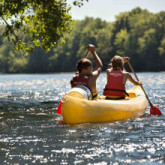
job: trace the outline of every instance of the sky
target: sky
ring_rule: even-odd
[[[141,9],[146,9],[151,12],[153,13],[157,13],[161,11],[165,11],[165,0],[89,0],[88,2],[84,2],[84,5],[80,8],[76,6],[72,6],[71,13],[73,19],[80,20],[84,19],[86,16],[96,18],[100,18],[103,20],[110,22],[115,21],[115,16],[119,14],[121,12],[125,12],[130,11],[135,8],[138,7],[143,8]],[[68,0],[69,3],[73,1],[74,0]]]

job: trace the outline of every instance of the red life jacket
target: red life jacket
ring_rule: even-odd
[[[107,83],[104,90],[103,95],[111,97],[111,96],[114,97],[114,96],[117,97],[122,97],[124,98],[126,94],[125,89],[125,84],[123,83],[123,79],[124,75],[122,71],[119,71],[111,70],[108,75],[108,78]]]
[[[74,87],[78,85],[84,85],[88,87],[89,89],[88,84],[89,77],[85,76],[83,77],[75,76],[74,78],[73,76],[72,83],[72,87]]]
[[[84,85],[90,89],[88,85],[88,83],[89,77],[87,76],[82,77],[76,76],[74,77],[73,77],[71,82],[72,86],[72,87],[76,87],[78,85]],[[93,93],[91,90],[92,95],[92,99],[94,100],[99,98],[99,95],[97,91]]]

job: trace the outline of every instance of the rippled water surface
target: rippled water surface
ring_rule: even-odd
[[[132,120],[128,120],[124,122],[120,122],[100,124],[88,124],[67,125],[59,122],[62,119],[60,115],[56,114],[56,109],[61,98],[70,88],[69,80],[70,80],[73,74],[63,74],[27,75],[0,75],[0,160],[0,164],[45,164],[70,164],[80,165],[85,164],[91,165],[128,164],[142,164],[146,165],[165,164],[165,118],[163,114],[161,117],[154,116],[150,116],[149,109],[149,105],[144,117]],[[165,113],[165,73],[138,73],[139,79],[143,81],[144,87],[152,103],[161,110],[164,115]],[[102,73],[97,82],[99,93],[102,94],[106,79],[105,73]],[[129,83],[127,83],[127,89],[133,86]]]

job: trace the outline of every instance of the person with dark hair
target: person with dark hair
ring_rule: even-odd
[[[80,59],[77,63],[77,71],[78,71],[74,77],[73,76],[70,82],[72,88],[77,86],[78,85],[84,85],[90,89],[92,93],[92,99],[98,99],[99,97],[99,95],[96,86],[96,81],[98,77],[100,74],[102,67],[103,67],[102,62],[97,54],[95,50],[95,46],[91,44],[89,44],[88,47],[88,49],[91,53],[92,54],[96,64],[96,67],[93,71],[92,63],[89,59],[85,58]]]
[[[124,71],[124,63],[128,62],[129,61],[129,57],[125,57],[123,58],[117,55],[115,55],[111,60],[110,62],[111,68],[106,70],[107,76],[107,83],[103,92],[103,95],[106,96],[106,99],[122,99],[129,95],[127,93],[125,90],[125,85],[127,80],[128,80],[135,85],[142,85],[142,82],[134,80],[130,74],[128,72]]]

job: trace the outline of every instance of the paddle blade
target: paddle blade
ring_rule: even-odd
[[[57,109],[56,113],[60,114],[61,116],[62,114],[62,102],[60,100],[60,102]]]
[[[60,102],[57,109],[56,113],[60,114],[61,116],[62,114],[62,102],[60,100]],[[62,97],[64,98],[67,94],[66,94]]]
[[[153,115],[158,115],[159,116],[163,114],[161,112],[157,107],[151,106],[150,110],[150,114]]]

